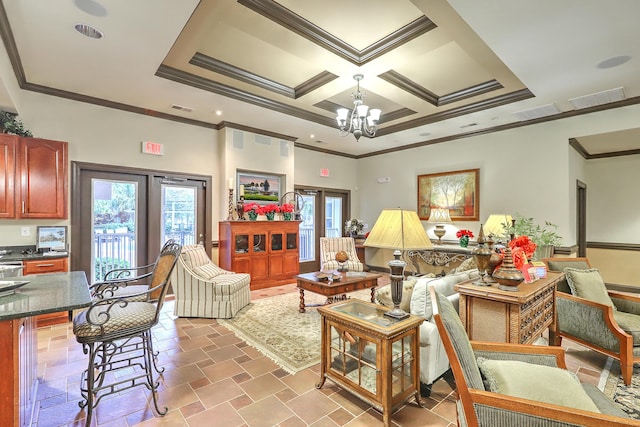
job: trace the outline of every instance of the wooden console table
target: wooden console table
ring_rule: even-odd
[[[550,342],[555,342],[555,293],[557,283],[564,277],[564,273],[548,272],[546,278],[540,279],[532,283],[523,283],[519,285],[517,291],[506,291],[499,289],[497,284],[486,286],[474,285],[471,280],[455,286],[456,291],[460,292],[460,316],[470,340],[531,344],[549,327]]]

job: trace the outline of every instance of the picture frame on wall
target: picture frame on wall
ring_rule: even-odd
[[[437,208],[449,209],[450,216],[453,221],[479,221],[479,169],[468,169],[455,171],[420,175],[417,176],[417,209],[420,220],[428,220],[432,209]]]
[[[256,203],[261,205],[274,204],[279,204],[284,188],[284,175],[272,174],[260,172],[246,171],[238,170],[236,174],[237,192],[238,197],[243,195],[245,203]]]

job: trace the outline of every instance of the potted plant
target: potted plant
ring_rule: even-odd
[[[514,214],[515,224],[503,224],[508,233],[517,236],[528,236],[532,242],[536,244],[537,248],[534,255],[534,259],[541,259],[551,256],[552,248],[561,244],[562,238],[556,233],[557,225],[544,220],[544,225],[537,224],[534,219],[525,217],[520,214]]]
[[[28,137],[33,137],[33,135],[30,131],[25,129],[23,123],[17,118],[17,114],[11,113],[0,109],[0,132],[14,134],[19,136]]]

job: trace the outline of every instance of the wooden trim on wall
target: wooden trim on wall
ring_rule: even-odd
[[[587,242],[587,248],[595,249],[623,250],[628,251],[640,251],[640,244],[619,243],[603,242]]]

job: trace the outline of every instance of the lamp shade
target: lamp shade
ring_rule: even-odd
[[[506,237],[507,231],[505,228],[505,223],[508,227],[512,223],[512,219],[511,215],[505,214],[491,214],[484,225],[484,232],[486,235],[498,237]]]
[[[439,208],[431,209],[429,219],[428,217],[428,222],[433,223],[443,224],[448,223],[452,223],[450,215],[449,209]]]
[[[382,210],[363,246],[400,250],[419,250],[432,248],[433,246],[416,212],[407,210],[397,209]]]

